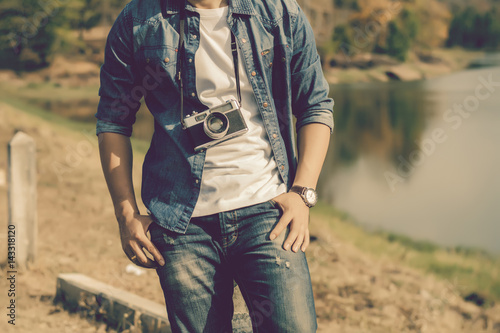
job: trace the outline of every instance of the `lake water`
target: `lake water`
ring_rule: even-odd
[[[500,254],[500,66],[464,71],[443,77],[425,81],[358,84],[332,86],[332,95],[335,100],[335,130],[318,188],[321,199],[350,214],[357,222],[370,228],[387,230],[444,245],[463,245],[480,247]]]

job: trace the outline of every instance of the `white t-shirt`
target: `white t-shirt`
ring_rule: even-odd
[[[201,191],[192,217],[203,216],[248,206],[269,200],[280,194],[286,192],[286,187],[280,178],[279,173],[255,98],[252,88],[245,71],[243,60],[239,51],[239,68],[241,95],[242,96],[241,111],[248,127],[248,132],[240,136],[233,138],[207,149],[201,184]],[[196,86],[199,100],[209,108],[219,105],[232,98],[237,100],[236,85],[234,74],[234,67],[230,43],[231,39],[230,30],[227,22],[228,6],[220,8],[212,9],[196,9],[200,15],[200,44],[195,56]]]

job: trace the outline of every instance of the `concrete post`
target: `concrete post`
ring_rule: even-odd
[[[37,239],[38,230],[37,221],[37,198],[36,185],[37,181],[36,162],[36,147],[33,138],[22,132],[17,132],[8,144],[8,189],[9,223],[9,238],[12,234],[12,229],[15,232],[14,261],[17,267],[27,267],[29,263],[33,263],[36,257]],[[10,241],[8,246],[12,246]]]

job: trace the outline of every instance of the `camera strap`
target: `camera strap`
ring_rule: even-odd
[[[177,73],[176,77],[179,85],[180,91],[181,124],[183,129],[187,129],[184,122],[184,93],[182,76],[183,60],[185,56],[184,35],[186,33],[185,29],[185,11],[184,7],[181,11],[180,23],[179,32],[179,42],[177,50]],[[233,61],[236,84],[237,92],[238,102],[241,106],[241,93],[239,75],[239,67],[237,45],[236,38],[231,30],[231,49]]]
[[[235,76],[237,90],[238,102],[241,106],[241,92],[240,88],[239,69],[238,56],[236,39],[232,31],[231,32],[231,49],[232,53],[233,61]]]

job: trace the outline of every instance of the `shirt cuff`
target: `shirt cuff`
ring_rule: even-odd
[[[127,126],[120,125],[113,123],[97,119],[96,130],[96,135],[98,135],[101,133],[108,132],[120,134],[125,136],[130,137],[132,133],[132,128]]]
[[[305,125],[312,123],[322,123],[330,128],[330,134],[333,134],[334,124],[333,115],[331,110],[315,110],[311,111],[308,111],[305,115],[300,118],[302,119],[297,119],[296,129],[298,133],[299,129]]]

